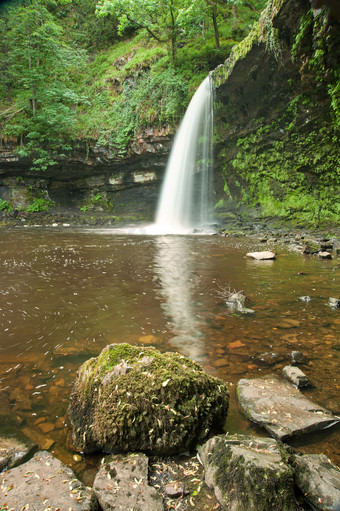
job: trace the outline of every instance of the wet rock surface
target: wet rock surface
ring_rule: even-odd
[[[140,451],[155,455],[168,455],[192,449],[216,430],[222,431],[227,414],[229,398],[228,390],[223,381],[208,375],[200,365],[188,358],[177,353],[161,353],[154,348],[141,348],[125,344],[108,345],[97,358],[93,358],[84,363],[79,370],[73,389],[69,409],[69,415],[73,429],[73,442],[77,449],[88,453],[102,450],[106,452],[119,452]]]
[[[224,509],[239,511],[247,509],[254,511],[271,511],[275,509],[282,511],[296,511],[296,506],[294,494],[293,471],[283,460],[277,442],[271,438],[249,437],[242,435],[222,435],[209,440],[199,449],[199,455],[205,468],[205,480],[207,485],[214,490],[217,499]]]
[[[25,509],[32,511],[42,511],[48,509],[54,509],[80,511],[93,511],[98,509],[98,505],[97,500],[92,491],[84,486],[79,480],[75,478],[73,471],[46,451],[39,451],[31,460],[18,467],[9,470],[0,474],[0,503],[1,509],[10,509],[14,511]]]
[[[103,511],[115,510],[118,511],[124,511],[132,509],[135,511],[161,511],[164,509],[163,504],[163,499],[156,489],[148,485],[148,459],[144,454],[138,453],[133,453],[126,455],[120,455],[108,456],[103,459],[101,469],[97,474],[94,483],[93,489],[98,499],[100,505]]]
[[[310,385],[310,382],[305,374],[298,367],[290,365],[283,367],[282,373],[285,378],[286,378],[294,385],[298,388],[306,387]]]
[[[334,424],[339,423],[340,419],[332,414],[331,412],[308,399],[297,389],[285,382],[275,375],[269,375],[263,378],[247,379],[241,379],[238,384],[237,389],[238,396],[241,407],[248,418],[264,427],[271,435],[280,440],[284,440],[310,432],[326,428]]]
[[[251,259],[260,260],[272,260],[276,258],[275,253],[270,251],[264,251],[260,252],[250,252],[246,254],[246,257]]]
[[[20,440],[15,438],[7,437],[0,436],[0,471],[6,469],[11,468],[23,461],[29,454],[33,452],[36,448],[35,444],[31,442],[27,439],[22,439]]]
[[[325,455],[321,455],[307,454],[309,455],[296,456],[294,465],[295,471],[295,479],[296,483],[309,503],[314,509],[322,511],[331,511],[340,509],[340,469],[331,463]]]

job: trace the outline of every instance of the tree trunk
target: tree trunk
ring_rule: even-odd
[[[171,1],[170,5],[171,25],[171,38],[170,36],[171,43],[171,47],[172,63],[174,67],[176,67],[177,47],[177,33],[175,23],[175,18],[173,10],[173,1]]]
[[[220,48],[219,35],[217,20],[217,7],[216,2],[212,7],[212,17],[213,21],[214,33],[216,48],[218,49]]]

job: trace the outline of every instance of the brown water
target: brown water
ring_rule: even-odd
[[[309,358],[309,364],[302,367],[314,386],[304,393],[319,403],[339,414],[340,311],[330,309],[327,305],[329,296],[340,297],[339,260],[324,261],[292,251],[284,244],[267,244],[265,249],[274,249],[278,256],[276,260],[258,262],[244,258],[248,251],[263,250],[264,246],[255,239],[190,236],[134,236],[99,230],[75,231],[60,228],[48,229],[16,229],[0,231],[1,286],[0,294],[0,432],[23,433],[39,444],[39,448],[48,448],[90,482],[97,461],[96,457],[88,457],[77,465],[73,459],[74,452],[68,447],[64,422],[71,386],[78,367],[87,357],[97,355],[108,343],[127,342],[138,345],[153,345],[163,351],[176,350],[199,361],[209,373],[220,377],[230,385],[232,399],[226,430],[258,433],[259,429],[246,420],[238,408],[234,393],[235,385],[241,377],[253,377],[279,371],[289,362],[291,350],[300,350]],[[300,448],[306,452],[323,452],[340,465],[340,428],[331,428],[326,432],[304,439]],[[242,314],[229,310],[216,291],[227,286],[238,291],[243,290],[251,300],[248,306],[255,310],[255,314]],[[265,352],[274,352],[283,356],[283,360],[271,366],[256,358]],[[287,318],[297,320],[296,326],[288,328],[282,321]],[[311,301],[307,303],[298,298],[309,294]]]

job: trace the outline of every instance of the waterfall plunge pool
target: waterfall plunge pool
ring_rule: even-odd
[[[251,434],[259,433],[259,429],[247,421],[238,408],[235,395],[235,387],[240,378],[262,376],[268,373],[280,373],[283,366],[289,363],[291,350],[299,350],[308,357],[309,364],[301,367],[313,384],[313,388],[304,391],[310,398],[339,413],[339,347],[340,313],[327,307],[328,297],[340,297],[339,263],[335,260],[325,261],[290,250],[287,245],[276,243],[265,246],[277,253],[277,260],[257,262],[244,257],[248,251],[264,250],[256,238],[224,238],[216,236],[156,236],[121,234],[110,231],[36,228],[15,228],[0,231],[1,286],[0,321],[0,433],[25,434],[43,448],[48,440],[52,452],[81,475],[97,464],[97,457],[88,457],[76,466],[66,438],[67,429],[64,423],[71,387],[79,365],[90,356],[96,356],[106,344],[124,342],[137,345],[154,346],[163,351],[177,351],[195,359],[211,374],[221,378],[230,385],[231,401],[226,430]],[[340,428],[332,428],[325,432],[313,435],[300,442],[299,448],[306,452],[323,452],[340,465]],[[217,294],[221,286],[245,292],[255,313],[247,315],[230,310]],[[262,353],[277,352],[283,359],[274,365],[260,360]],[[287,319],[295,319],[295,326],[288,328],[283,321]],[[308,303],[298,299],[306,294],[312,298]]]

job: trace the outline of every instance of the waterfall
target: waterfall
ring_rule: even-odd
[[[167,166],[156,216],[155,230],[160,233],[182,233],[189,232],[195,229],[204,230],[213,220],[211,212],[213,185],[212,181],[213,151],[212,137],[213,131],[213,98],[209,75],[200,85],[190,103],[176,135]]]

